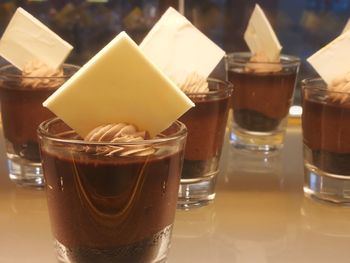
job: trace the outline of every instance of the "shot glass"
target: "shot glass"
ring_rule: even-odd
[[[179,192],[178,207],[186,209],[195,206],[203,206],[215,198],[215,190],[216,178],[219,171],[219,163],[226,127],[232,89],[231,83],[215,79],[208,79],[208,85],[209,91],[201,93],[187,93],[187,96],[195,103],[195,107],[186,112],[179,120],[185,124],[188,130],[188,135],[185,152],[185,156]]]
[[[304,169],[305,173],[304,187],[304,191],[306,195],[322,200],[337,203],[350,204],[350,108],[350,93],[330,91],[322,79],[307,79],[302,82],[302,105],[303,109],[302,118],[303,143],[304,153]]]
[[[113,143],[99,142],[87,142],[82,140],[68,127],[60,120],[56,118],[43,122],[38,129],[46,188],[49,214],[58,260],[65,263],[84,263],[115,262],[145,263],[162,262],[166,261],[171,238],[184,152],[184,145],[187,133],[186,128],[181,122],[175,122],[159,136],[154,139],[136,142]],[[138,155],[136,150],[142,148],[149,149],[147,154]]]
[[[280,62],[276,63],[272,63],[252,62],[250,53],[241,52],[228,54],[225,59],[226,77],[235,86],[232,96],[233,121],[230,136],[230,142],[237,148],[256,151],[273,151],[283,148],[284,136],[286,128],[290,104],[291,106],[300,61],[297,57],[281,55]]]
[[[48,97],[70,77],[78,70],[78,66],[65,64],[63,68],[64,73],[62,77],[49,76],[47,77],[23,76],[21,71],[11,65],[7,65],[0,68],[0,98],[1,108],[2,126],[6,144],[7,161],[9,176],[11,180],[20,185],[27,186],[40,187],[44,186],[44,181],[42,173],[38,142],[37,137],[37,129],[40,123],[47,119],[54,117],[52,113],[42,106],[43,101]]]

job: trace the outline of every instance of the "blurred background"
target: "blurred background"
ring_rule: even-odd
[[[183,13],[198,28],[227,52],[240,51],[247,51],[248,49],[243,39],[243,35],[255,3],[259,3],[267,15],[283,47],[283,53],[298,56],[303,60],[299,79],[315,75],[313,69],[305,62],[306,58],[336,37],[341,33],[350,16],[350,0],[258,0],[254,1],[248,0],[159,0],[55,0],[0,0],[0,34],[1,36],[16,8],[20,6],[24,8],[74,46],[74,50],[67,61],[71,63],[82,65],[122,30],[126,31],[135,41],[139,43],[164,11],[171,5]],[[299,93],[298,88],[295,94],[295,104],[299,104]],[[7,63],[0,58],[0,64]],[[219,75],[223,76],[223,72],[215,72]]]

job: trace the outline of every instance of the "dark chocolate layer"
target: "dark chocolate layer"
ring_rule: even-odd
[[[340,102],[339,100],[333,100],[330,98],[325,98],[325,100],[319,101],[319,98],[314,98],[310,93],[310,96],[304,96],[302,104],[303,108],[302,120],[303,136],[304,142],[312,151],[324,151],[336,154],[350,154],[350,106]]]
[[[312,161],[313,165],[314,165],[320,169],[325,172],[331,173],[339,175],[346,175],[350,176],[350,153],[343,154],[335,153],[330,152],[321,150],[316,150],[312,151],[312,156],[313,160]]]
[[[114,247],[101,249],[80,247],[76,248],[68,248],[64,247],[60,244],[55,245],[58,253],[69,259],[69,262],[74,263],[126,263],[124,262],[133,263],[146,263],[153,262],[155,258],[166,259],[166,252],[170,245],[170,241],[172,229],[172,226],[169,226],[152,236],[141,241],[136,242],[132,244],[117,246],[119,247]]]
[[[12,144],[16,154],[31,161],[40,162],[40,158],[38,149],[37,134],[36,132],[39,124],[45,120],[55,116],[47,109],[42,106],[42,103],[53,93],[55,89],[21,89],[18,83],[5,82],[0,84],[1,111],[4,135],[7,140]]]
[[[48,204],[54,237],[63,245],[75,253],[87,255],[97,251],[116,250],[154,239],[155,235],[173,223],[176,205],[181,165],[181,152],[163,157],[144,157],[122,158],[111,160],[102,157],[98,160],[83,159],[80,155],[74,158],[68,159],[42,151],[44,173],[47,184],[47,192]],[[158,246],[150,246],[143,249],[142,254],[148,255],[156,252],[151,252]],[[145,262],[137,258],[130,258],[130,262]]]
[[[277,128],[280,122],[280,119],[276,119],[270,118],[262,113],[261,113],[257,111],[246,109],[240,109],[234,111],[234,119],[235,121],[241,128],[254,131],[261,132],[268,132]]]
[[[205,160],[189,160],[185,159],[183,164],[182,175],[181,179],[189,179],[200,178],[209,173],[217,170],[218,168],[218,158],[211,158],[213,159]]]
[[[218,156],[221,152],[225,131],[229,106],[229,97],[214,99],[210,99],[194,97],[195,98],[189,97],[192,99],[196,106],[184,114],[179,120],[186,125],[188,132],[185,154],[185,160],[197,161],[200,160],[206,160]]]
[[[232,107],[233,109],[235,122],[242,128],[252,131],[261,132],[266,132],[273,131],[279,124],[282,119],[287,116],[291,102],[293,94],[296,76],[296,72],[285,72],[263,73],[258,73],[242,71],[228,71],[228,78],[234,85],[234,89],[232,95]]]

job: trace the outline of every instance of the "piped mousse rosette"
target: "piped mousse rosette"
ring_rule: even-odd
[[[346,175],[350,175],[350,99],[350,57],[349,53],[350,37],[350,32],[346,32],[338,37],[307,59],[321,77],[321,79],[311,79],[303,81],[303,123],[302,121],[304,142],[313,161],[316,165],[326,172],[334,174]]]
[[[282,47],[272,27],[260,6],[256,5],[249,21],[244,35],[244,39],[249,48],[250,53],[233,53],[228,56],[228,60],[234,67],[228,69],[228,78],[235,86],[232,96],[232,104],[235,122],[243,129],[255,132],[272,132],[277,128],[288,113],[293,93],[297,71],[285,70],[283,64],[288,63],[281,53]]]
[[[88,135],[83,139],[88,142],[107,142],[116,143],[141,142],[144,140],[150,139],[146,131],[138,131],[134,125],[123,123],[119,123],[117,124],[111,124],[99,126],[88,133]],[[155,149],[153,146],[138,144],[132,145],[118,145],[102,146],[97,148],[98,150],[97,154],[109,156],[117,155],[118,156],[146,156],[155,153]]]
[[[31,61],[26,63],[22,70],[22,79],[21,83],[24,88],[41,89],[39,88],[52,89],[56,89],[64,83],[64,72],[62,66],[58,68],[53,68],[40,61]]]
[[[5,31],[0,41],[0,55],[12,65],[3,66],[0,70],[0,87],[1,107],[4,135],[7,141],[8,148],[7,152],[28,160],[34,162],[40,162],[37,140],[36,129],[41,122],[49,118],[53,117],[52,113],[42,107],[42,102],[48,97],[70,76],[76,71],[77,67],[71,66],[62,66],[62,64],[71,51],[73,47],[58,36],[38,20],[23,9],[19,7],[14,14]]]
[[[213,82],[208,81],[208,77],[225,55],[225,52],[201,32],[189,21],[174,9],[170,7],[154,26],[141,43],[140,47],[150,59],[160,67],[195,104],[196,106],[183,115],[179,120],[185,123],[188,129],[188,138],[186,147],[183,178],[185,173],[189,177],[202,176],[205,164],[209,160],[216,158],[220,155],[223,138],[223,132],[227,119],[227,112],[231,90],[225,91]],[[192,169],[188,169],[189,162],[193,161],[196,168]]]
[[[177,81],[175,77],[172,78],[177,85],[181,90],[187,94],[200,93],[205,93],[209,92],[208,83],[207,78],[199,75],[198,73],[194,72],[193,72],[189,74],[184,74],[182,75],[186,78],[183,80],[178,80]]]
[[[337,101],[341,104],[350,104],[350,71],[345,74],[341,76],[336,78],[328,85],[328,89],[333,92],[329,94],[330,99],[336,101]]]
[[[43,103],[60,118],[44,122],[39,129],[44,173],[47,183],[48,204],[53,231],[59,255],[67,258],[67,262],[152,262],[164,260],[169,246],[176,205],[186,134],[185,126],[175,120],[194,105],[180,89],[150,61],[124,31],[122,32],[90,60],[71,78]]]

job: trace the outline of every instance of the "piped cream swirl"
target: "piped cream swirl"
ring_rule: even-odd
[[[205,93],[209,91],[207,79],[195,72],[194,72],[190,74],[189,74],[185,80],[184,82],[179,85],[181,90],[186,93]]]
[[[350,71],[345,74],[345,75],[335,78],[328,87],[329,91],[340,92],[338,93],[333,93],[332,92],[331,97],[334,101],[338,101],[341,103],[349,103],[350,101]]]
[[[118,142],[126,143],[130,142],[130,145],[127,144],[122,146],[114,146],[110,145],[106,146],[99,146],[97,153],[99,155],[111,156],[115,155],[122,156],[145,156],[153,154],[155,152],[154,148],[145,144],[131,144],[134,142],[141,142],[147,139],[147,131],[138,131],[134,125],[123,123],[118,123],[116,124],[110,124],[104,125],[97,127],[90,132],[84,139],[85,141],[92,142],[101,142],[120,143]]]
[[[40,88],[56,88],[63,84],[64,80],[64,74],[62,68],[56,69],[51,68],[44,63],[40,61],[31,61],[25,65],[22,71],[22,85],[27,88],[31,88],[35,89]]]
[[[269,61],[267,56],[263,53],[255,53],[257,54],[253,54],[246,66],[245,70],[248,72],[265,73],[271,73],[278,72],[282,70],[282,66],[280,62],[279,61],[271,62]]]

